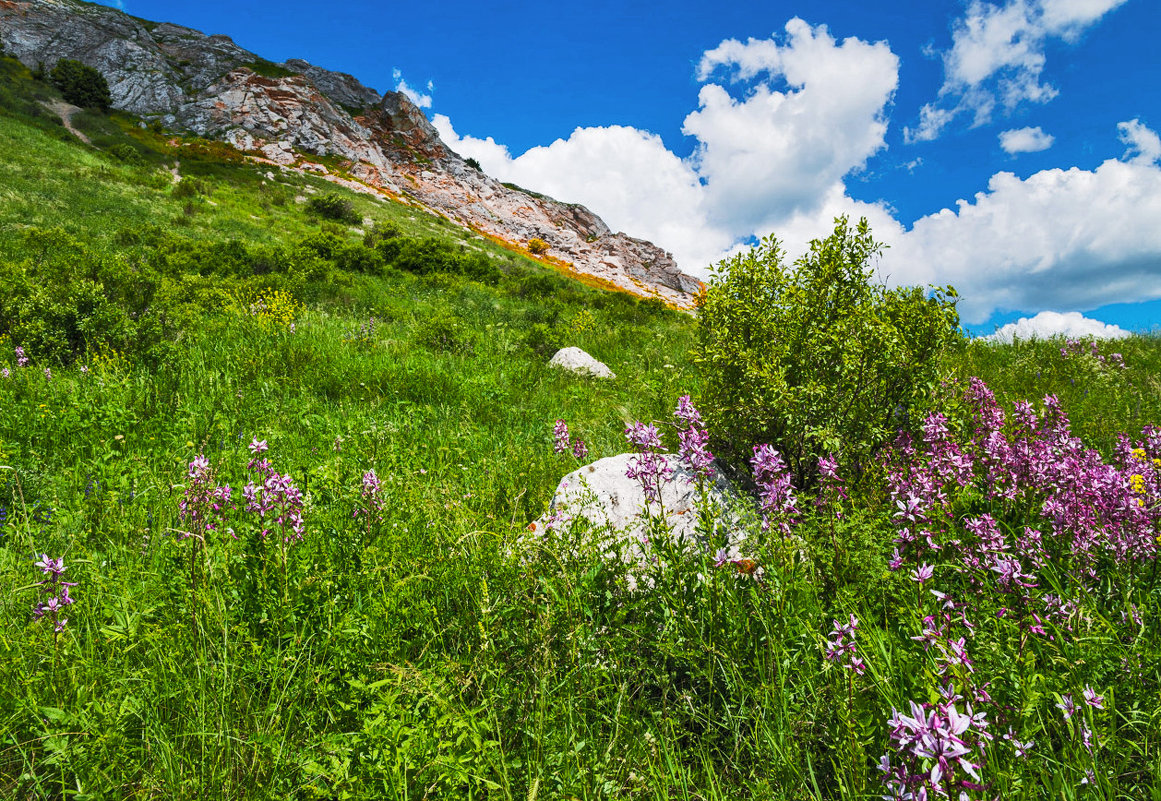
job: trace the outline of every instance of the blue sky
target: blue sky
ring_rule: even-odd
[[[273,61],[296,57],[351,74],[380,91],[405,88],[422,106],[450,146],[499,177],[593,209],[614,227],[672,250],[684,270],[705,277],[708,264],[757,236],[775,233],[792,253],[829,230],[834,214],[869,217],[876,236],[890,245],[879,268],[891,283],[953,283],[960,292],[963,322],[981,334],[1022,317],[1032,319],[1022,330],[1105,332],[1093,320],[1142,331],[1161,327],[1161,53],[1161,12],[1157,0],[1034,0],[890,2],[827,0],[764,3],[616,2],[553,4],[523,2],[395,4],[338,0],[328,3],[123,0],[128,13],[222,34]]]

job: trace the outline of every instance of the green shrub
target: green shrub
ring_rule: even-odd
[[[175,199],[183,199],[204,196],[208,196],[211,192],[208,182],[202,179],[186,177],[173,186],[171,193],[171,197]]]
[[[462,245],[458,248],[442,240],[431,238],[417,239],[401,236],[396,236],[378,241],[376,250],[385,262],[401,270],[421,275],[436,273],[462,275],[479,282],[495,285],[503,278],[500,269],[486,256],[479,252],[466,250]]]
[[[332,259],[339,268],[346,271],[380,275],[385,274],[385,263],[380,253],[374,249],[358,243],[345,243]]]
[[[130,145],[122,143],[113,146],[109,151],[110,155],[118,161],[132,165],[139,165],[143,164],[145,160],[139,151]]]
[[[526,274],[517,279],[513,291],[517,297],[526,298],[548,298],[555,297],[559,290],[564,289],[565,279],[546,273],[540,274]]]
[[[716,452],[737,467],[747,460],[755,443],[768,443],[782,451],[800,487],[814,482],[817,457],[834,453],[857,475],[907,420],[910,408],[924,403],[937,379],[939,356],[959,335],[953,288],[936,289],[929,295],[920,288],[889,289],[871,279],[871,261],[880,251],[864,218],[853,230],[842,216],[828,239],[811,241],[809,252],[791,266],[783,264],[784,252],[772,236],[750,251],[720,262],[700,306],[697,360],[703,372],[702,409],[717,439]]]
[[[549,246],[547,242],[542,239],[533,236],[528,242],[528,250],[533,254],[539,255],[545,253],[549,250]]]
[[[111,105],[112,100],[107,81],[99,71],[78,61],[70,59],[61,59],[53,68],[49,76],[51,81],[61,93],[66,101],[82,108],[95,108],[106,112]]]
[[[354,225],[361,223],[361,217],[355,210],[351,201],[335,193],[330,192],[310,198],[307,203],[307,209],[309,213],[324,219],[333,220]]]
[[[395,225],[391,223],[385,223],[381,221],[375,221],[366,233],[364,237],[364,245],[370,248],[374,248],[382,241],[396,238],[402,236],[402,231]]]
[[[542,357],[550,357],[565,346],[565,333],[559,326],[545,323],[534,323],[529,329],[525,337],[525,343],[533,352]]]
[[[92,350],[134,351],[144,363],[154,359],[159,343],[174,337],[165,306],[155,299],[165,279],[148,265],[131,264],[123,258],[95,250],[59,229],[32,229],[24,235],[23,249],[28,258],[20,263],[0,262],[0,282],[7,290],[0,294],[0,335],[8,335],[47,365],[68,364]]]
[[[428,318],[416,327],[415,332],[416,341],[424,347],[437,352],[452,353],[471,356],[475,353],[476,335],[459,317],[445,313],[437,313]]]

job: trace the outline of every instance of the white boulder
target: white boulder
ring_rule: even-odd
[[[588,464],[564,477],[555,491],[548,514],[531,524],[528,529],[541,536],[554,531],[571,530],[573,524],[582,519],[587,520],[600,541],[609,538],[638,545],[647,543],[651,518],[661,518],[675,543],[697,540],[701,498],[696,475],[682,465],[675,454],[663,454],[658,457],[669,471],[669,478],[662,483],[659,502],[647,503],[640,481],[628,478],[626,473],[636,454],[624,453]],[[727,528],[726,536],[731,546],[737,546],[744,537],[742,521],[753,508],[753,504],[743,499],[724,475],[715,466],[709,479],[705,481],[706,501],[712,505],[714,519]]]
[[[604,364],[594,358],[582,349],[575,347],[567,347],[558,351],[549,362],[549,366],[567,370],[575,374],[601,378],[616,378],[615,374]]]

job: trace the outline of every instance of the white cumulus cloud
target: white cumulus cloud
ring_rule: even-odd
[[[829,230],[831,211],[846,207],[843,179],[885,146],[886,109],[898,84],[898,59],[885,42],[870,43],[851,37],[838,42],[824,26],[812,26],[797,17],[786,24],[785,34],[742,42],[730,39],[704,54],[696,71],[703,84],[698,96],[698,107],[684,119],[683,132],[697,141],[694,153],[688,160],[675,156],[654,133],[624,126],[579,128],[569,137],[515,156],[495,140],[458,135],[447,116],[435,114],[433,122],[445,142],[462,155],[476,158],[487,173],[567,201],[584,203],[602,216],[612,228],[655,241],[671,251],[685,270],[699,275],[738,242],[788,228]]]
[[[937,99],[921,109],[918,125],[904,130],[906,142],[929,141],[937,138],[949,122],[961,113],[971,113],[975,126],[988,122],[998,105],[1009,111],[1022,104],[1048,102],[1058,95],[1057,89],[1042,79],[1047,60],[1045,47],[1052,41],[1075,42],[1081,34],[1126,0],[1008,0],[1002,5],[972,0],[964,16],[954,23],[951,48],[942,54],[945,78]]]
[[[1131,334],[1118,326],[1087,317],[1078,312],[1063,313],[1052,311],[1043,311],[1032,317],[1022,317],[1015,322],[1006,324],[990,335],[980,338],[986,341],[1010,343],[1015,339],[1047,339],[1057,336],[1076,338],[1115,339],[1127,337]]]
[[[1023,179],[1004,171],[991,176],[987,189],[970,200],[960,200],[955,210],[945,209],[917,220],[909,231],[897,238],[884,261],[900,283],[951,283],[961,292],[960,313],[968,323],[981,323],[996,309],[1037,311],[1065,308],[1090,308],[1116,302],[1161,299],[1161,228],[1155,221],[1161,219],[1161,167],[1139,154],[1128,161],[1109,159],[1092,171],[1076,168],[1043,170]],[[1133,127],[1130,142],[1133,148],[1150,147],[1155,133]]]
[[[1155,132],[1143,125],[1138,118],[1130,121],[1118,123],[1118,130],[1121,141],[1130,146],[1126,156],[1132,163],[1138,164],[1149,165],[1161,160],[1161,137]]]
[[[1053,136],[1045,132],[1038,126],[1007,130],[1000,133],[999,137],[1001,148],[1010,155],[1021,153],[1028,153],[1044,151],[1051,147],[1055,140]]]
[[[431,108],[433,100],[430,94],[424,94],[408,85],[402,76],[401,70],[393,69],[393,80],[395,83],[395,91],[406,95],[418,108]],[[427,87],[429,93],[433,90],[433,84],[429,80]]]

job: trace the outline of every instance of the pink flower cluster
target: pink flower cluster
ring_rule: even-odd
[[[561,419],[557,419],[554,426],[554,452],[561,453],[571,452],[575,459],[582,460],[588,457],[588,449],[586,444],[580,437],[570,441],[570,433],[566,422]]]
[[[1087,345],[1084,340],[1070,338],[1065,341],[1065,346],[1060,349],[1061,355],[1066,358],[1081,356],[1090,356],[1103,366],[1111,366],[1123,370],[1127,367],[1121,353],[1113,353],[1106,356],[1100,353],[1099,346],[1095,340],[1088,340]]]
[[[916,444],[904,437],[897,442],[888,475],[889,487],[895,506],[896,542],[900,548],[891,564],[898,570],[905,553],[916,561],[936,557],[957,564],[958,570],[990,574],[992,583],[1003,592],[1022,593],[1037,586],[1036,571],[1052,559],[1080,576],[1095,577],[1098,564],[1156,560],[1158,553],[1157,536],[1161,513],[1161,431],[1147,426],[1141,444],[1122,438],[1113,464],[1071,434],[1067,418],[1054,395],[1045,397],[1042,416],[1027,402],[1016,402],[1010,422],[983,381],[972,379],[963,397],[972,413],[972,430],[959,442],[949,433],[947,419],[936,413],[926,419],[922,441]],[[976,493],[1004,515],[1004,527],[991,514],[970,515],[961,524],[957,499]]]
[[[47,578],[37,584],[41,589],[41,598],[32,612],[34,619],[48,618],[53,622],[54,634],[62,633],[69,619],[60,616],[64,609],[76,601],[70,595],[70,588],[76,586],[76,582],[65,582],[62,577],[67,568],[65,567],[63,557],[51,558],[46,554],[42,554],[36,565]]]
[[[184,522],[185,529],[178,532],[180,539],[195,537],[205,542],[210,532],[215,531],[225,519],[227,512],[234,508],[231,504],[232,490],[228,484],[218,485],[208,459],[199,453],[189,465],[187,483],[184,495],[179,504],[179,519]],[[228,533],[233,534],[232,529],[227,529]]]
[[[715,456],[708,450],[709,436],[699,412],[694,406],[688,394],[679,399],[674,415],[678,432],[679,446],[678,455],[683,465],[699,478],[708,479],[711,475]]]
[[[361,515],[367,516],[369,519],[382,521],[385,503],[381,489],[381,482],[373,468],[363,474],[360,496],[364,505],[355,509],[353,517],[357,518]]]
[[[857,617],[852,614],[847,624],[842,624],[837,620],[833,620],[833,629],[828,638],[825,654],[826,659],[854,672],[858,675],[863,675],[866,670],[866,666],[858,653],[858,649],[855,640],[855,633],[859,625]]]
[[[949,685],[940,703],[933,704],[910,702],[910,716],[893,709],[890,721],[890,740],[895,752],[895,762],[890,753],[882,755],[878,768],[883,774],[882,779],[890,794],[883,797],[889,800],[926,801],[937,796],[966,799],[968,791],[981,791],[985,788],[980,784],[980,769],[985,760],[986,743],[993,738],[987,731],[989,725],[984,713],[974,713],[969,702],[963,714],[957,710],[956,702],[962,700]]]
[[[662,484],[672,476],[672,469],[666,461],[659,431],[655,425],[636,422],[625,428],[625,437],[638,454],[630,459],[626,472],[626,477],[640,481],[647,503],[652,503],[660,500]]]
[[[303,514],[304,497],[289,473],[284,475],[276,472],[268,460],[257,458],[268,449],[267,442],[254,439],[250,446],[252,458],[248,468],[258,474],[258,481],[251,480],[243,490],[247,511],[258,515],[262,523],[261,537],[265,538],[274,530],[271,522],[280,529],[284,542],[302,541],[305,529]]]
[[[799,512],[791,475],[780,453],[769,444],[754,445],[751,463],[755,482],[759,490],[759,503],[763,516],[763,526],[766,530],[773,524],[785,537],[790,533],[792,526],[799,521]]]

